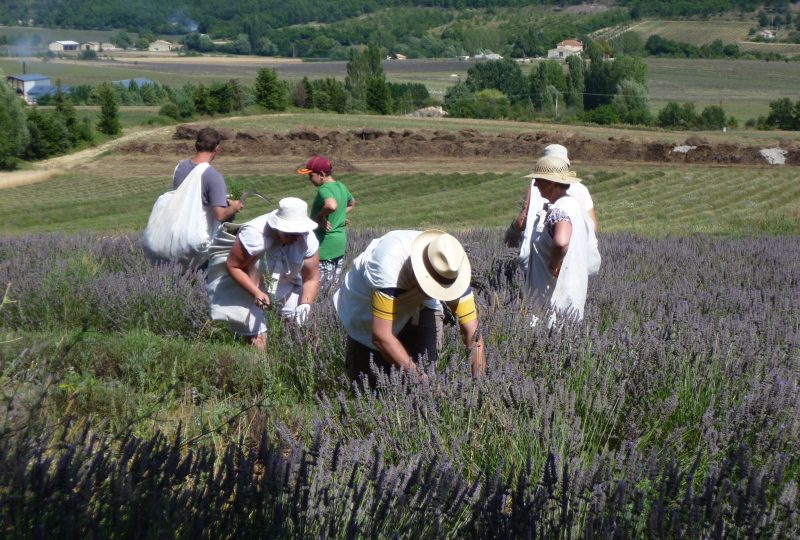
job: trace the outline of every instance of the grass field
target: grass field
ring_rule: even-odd
[[[581,164],[578,169],[595,198],[596,210],[604,232],[627,232],[657,236],[699,233],[744,235],[762,232],[800,233],[800,188],[794,168],[751,169],[739,168],[632,165],[598,168]],[[412,227],[441,227],[452,229],[506,226],[513,216],[526,186],[522,172],[499,174],[337,174],[358,198],[358,209],[351,218],[354,227],[407,228]],[[144,228],[153,200],[169,186],[169,167],[165,166],[163,174],[151,177],[126,176],[124,171],[116,171],[112,176],[82,173],[69,174],[41,183],[3,190],[0,209],[7,218],[4,233],[103,231],[139,231]],[[295,195],[311,201],[314,191],[310,185],[287,173],[283,176],[229,174],[227,179],[263,193],[275,201],[284,196]],[[271,209],[258,201],[240,215],[239,220],[247,220]],[[107,170],[114,170],[113,159],[101,158],[108,161]],[[441,202],[458,200],[457,206]],[[225,172],[224,159],[218,165]]]
[[[710,21],[694,20],[645,20],[631,26],[628,30],[639,34],[645,41],[652,35],[657,35],[670,40],[688,43],[698,46],[708,44],[718,39],[722,40],[726,44],[739,42],[747,39],[749,29],[757,24],[754,20],[746,20],[736,21],[715,19]]]
[[[782,98],[795,96],[800,83],[800,62],[781,62],[718,60],[695,60],[647,58],[647,82],[653,109],[658,110],[668,101],[694,101],[699,110],[709,104],[721,105],[742,123],[748,119],[767,114],[769,102]],[[260,63],[251,58],[200,57],[186,58],[178,62],[160,62],[148,57],[139,60],[133,57],[118,61],[55,61],[43,62],[28,60],[28,72],[40,72],[66,85],[97,84],[104,81],[143,77],[173,86],[179,86],[189,82],[206,82],[236,78],[246,85],[253,85],[258,68],[272,66],[285,81],[294,82],[304,77],[315,78],[333,77],[343,79],[346,72],[346,62],[288,62],[264,60]],[[435,97],[439,97],[458,80],[465,80],[470,63],[451,60],[410,60],[384,62],[388,80],[396,82],[424,83]],[[0,68],[7,74],[21,73],[20,59],[0,58]]]

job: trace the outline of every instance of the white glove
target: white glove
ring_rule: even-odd
[[[294,323],[297,325],[302,327],[306,322],[308,318],[311,308],[311,304],[300,304],[295,308],[294,315]]]

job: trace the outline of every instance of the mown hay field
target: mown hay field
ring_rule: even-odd
[[[725,44],[736,43],[747,40],[749,29],[756,24],[754,20],[723,20],[715,18],[711,20],[644,20],[633,25],[628,30],[640,35],[645,41],[652,35],[657,35],[670,40],[688,43],[698,46],[709,44],[718,39],[722,40]]]
[[[800,188],[794,168],[766,167],[758,169],[640,165],[597,166],[577,165],[596,202],[598,215],[604,232],[628,232],[650,236],[679,235],[697,233],[746,235],[752,232],[800,232]],[[443,173],[439,172],[393,173],[343,173],[338,175],[358,198],[358,211],[352,217],[353,227],[407,228],[412,227],[439,227],[463,229],[479,227],[502,227],[511,219],[525,190],[525,169],[516,173]],[[40,183],[3,190],[0,209],[7,218],[4,233],[103,231],[128,232],[142,230],[153,200],[169,187],[169,172],[152,177],[128,176],[119,170],[113,177],[79,173],[69,174]],[[310,201],[314,192],[309,183],[288,171],[285,175],[234,174],[227,177],[228,181],[265,194],[274,201],[291,194]],[[254,199],[239,218],[246,220],[267,210],[263,203]]]

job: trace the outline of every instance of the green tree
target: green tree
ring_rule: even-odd
[[[767,125],[783,130],[789,130],[800,129],[800,124],[795,116],[795,108],[789,98],[783,98],[769,103],[770,111],[766,120]]]
[[[648,94],[646,87],[640,83],[632,79],[624,79],[619,84],[612,104],[622,122],[634,125],[649,125],[653,119],[649,111]]]
[[[307,77],[303,77],[303,79],[294,86],[292,90],[292,100],[295,106],[303,108],[311,108],[313,105],[313,89]]]
[[[280,111],[285,110],[287,103],[287,91],[286,86],[279,80],[275,70],[268,68],[261,68],[258,72],[256,79],[254,91],[255,102],[268,110],[275,111]]]
[[[611,41],[611,43],[618,56],[645,56],[645,43],[641,36],[635,32],[631,31],[627,31],[622,33]]]
[[[315,80],[311,83],[312,91],[312,101],[313,107],[322,110],[331,110],[339,113],[343,113],[347,111],[348,94],[343,83],[333,78],[327,78],[323,80]]]
[[[705,129],[721,130],[724,126],[727,126],[727,119],[724,110],[719,105],[711,105],[704,108],[700,115],[700,125]]]
[[[380,114],[386,115],[392,113],[392,101],[391,92],[384,78],[382,77],[373,77],[368,82],[366,97],[366,102],[369,109]]]
[[[119,30],[110,38],[111,42],[115,44],[118,48],[127,49],[133,45],[133,40],[131,36],[127,32],[123,30]]]
[[[475,96],[468,86],[465,82],[460,82],[451,87],[446,91],[443,103],[443,107],[451,116],[469,118],[475,116]]]
[[[512,103],[527,100],[529,95],[528,90],[529,86],[526,81],[518,64],[509,58],[496,61],[488,61],[475,64],[468,69],[466,84],[473,93],[486,89],[495,89],[501,91]]]
[[[656,123],[659,127],[679,129],[691,129],[697,126],[699,120],[693,103],[687,102],[681,105],[675,102],[668,102],[659,112],[656,119]]]
[[[110,83],[101,83],[96,90],[101,109],[100,110],[100,117],[97,128],[101,132],[110,135],[115,135],[121,132],[121,125],[119,117],[118,100],[115,90]]]
[[[25,152],[25,157],[32,160],[45,158],[64,153],[71,148],[69,134],[63,120],[59,115],[52,112],[42,112],[35,107],[28,112],[26,121],[30,136],[30,140]]]
[[[0,169],[13,169],[23,155],[29,141],[29,137],[24,108],[24,103],[7,84],[0,83],[0,134]],[[4,79],[4,74],[0,69],[0,79]]]
[[[539,64],[538,68],[529,75],[531,99],[534,105],[541,110],[553,110],[560,100],[563,105],[563,98],[559,97],[567,90],[567,80],[559,61],[555,60],[548,60]]]
[[[567,91],[565,97],[567,105],[578,110],[583,110],[583,97],[585,86],[584,61],[579,56],[574,55],[567,58],[568,71],[567,84]]]
[[[350,49],[347,66],[346,65],[347,74],[345,78],[345,87],[351,97],[353,103],[353,107],[358,110],[363,109],[367,106],[367,87],[373,79],[382,79],[385,83],[385,75],[381,63],[380,49],[375,45],[369,45],[364,51],[354,48]]]
[[[57,88],[53,100],[56,114],[61,117],[62,121],[66,128],[69,140],[72,146],[74,146],[85,141],[92,141],[93,137],[90,126],[79,120],[71,98],[62,91],[60,83],[57,83]]]

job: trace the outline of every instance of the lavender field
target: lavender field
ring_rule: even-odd
[[[600,237],[603,268],[590,282],[585,322],[557,333],[531,326],[521,294],[522,277],[496,229],[459,233],[470,254],[489,362],[486,377],[472,381],[455,326],[446,326],[445,349],[437,365],[426,366],[430,382],[420,385],[399,377],[383,378],[376,394],[355,392],[344,377],[344,335],[326,295],[314,308],[309,326],[300,330],[272,324],[267,355],[257,356],[208,321],[203,276],[147,265],[134,236],[50,235],[0,239],[0,284],[7,293],[0,311],[0,380],[5,406],[0,414],[0,521],[9,537],[77,536],[226,537],[566,537],[795,537],[800,534],[800,386],[800,236],[738,237],[700,236],[649,239],[621,233]],[[357,254],[378,231],[351,233],[349,254]]]

